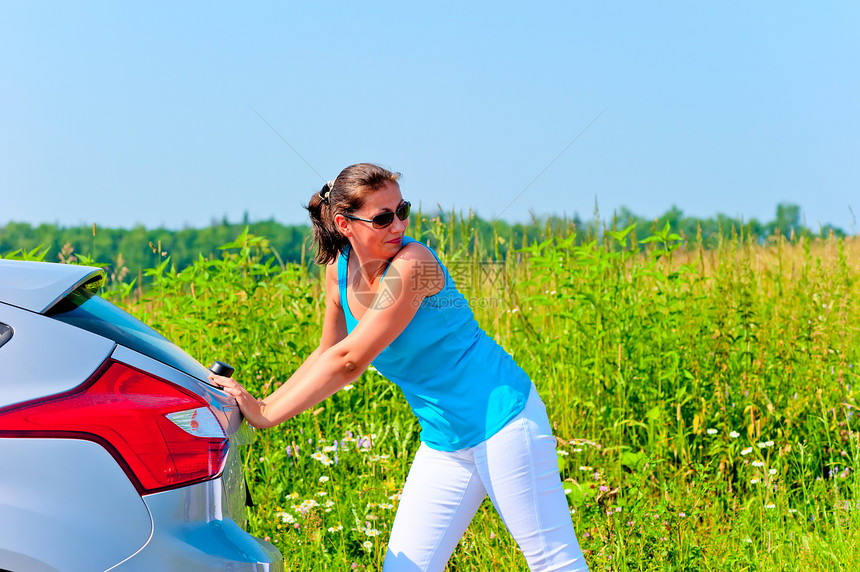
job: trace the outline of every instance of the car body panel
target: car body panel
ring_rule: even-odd
[[[80,385],[90,377],[113,351],[115,343],[102,337],[28,311],[0,302],[0,322],[12,326],[14,334],[0,349],[0,408],[10,405],[68,391]]]
[[[225,514],[225,500],[219,493],[222,489],[217,480],[145,496],[143,499],[150,511],[154,524],[152,537],[146,545],[131,558],[111,569],[117,571],[186,570],[283,571],[283,558],[276,548],[268,542],[251,536]]]
[[[46,569],[71,570],[104,570],[127,558],[149,541],[153,528],[150,513],[145,503],[122,469],[105,449],[96,443],[74,439],[4,438],[0,440],[0,457],[3,461],[0,476],[0,570],[28,570],[42,566]],[[46,458],[50,460],[50,474],[45,466]]]
[[[104,277],[104,271],[98,268],[78,265],[0,259],[0,300],[8,304],[37,313],[44,313],[60,300],[80,285],[92,281],[97,282],[92,286],[97,289]]]

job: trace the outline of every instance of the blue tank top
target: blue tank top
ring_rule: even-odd
[[[441,273],[434,267],[426,278],[444,281],[442,288],[436,295],[425,298],[411,321],[396,339],[373,360],[372,364],[381,374],[399,386],[419,421],[422,441],[432,448],[444,451],[453,451],[473,446],[490,437],[521,412],[525,406],[531,385],[529,377],[501,347],[478,326],[467,301],[457,289],[446,268],[432,249],[418,241],[436,257]],[[346,246],[338,259],[338,281],[341,304],[349,333],[359,324],[350,311],[346,293],[350,247]],[[382,278],[376,300],[384,302],[386,293],[396,295],[398,277],[387,275]],[[416,240],[404,236],[403,246]]]

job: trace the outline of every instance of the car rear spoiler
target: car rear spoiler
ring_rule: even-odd
[[[106,276],[103,269],[87,266],[41,262],[0,259],[0,302],[8,304],[37,313],[44,314],[71,292],[82,286],[95,294],[104,285]]]

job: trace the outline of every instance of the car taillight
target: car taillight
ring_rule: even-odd
[[[114,456],[142,495],[212,478],[220,474],[225,464],[229,445],[225,432],[205,400],[189,390],[121,363],[109,360],[87,383],[67,393],[28,402],[0,410],[0,437],[38,437],[84,439],[99,443]]]

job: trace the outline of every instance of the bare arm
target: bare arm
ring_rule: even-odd
[[[322,333],[319,346],[308,356],[302,364],[291,376],[288,381],[263,400],[261,404],[267,404],[279,398],[281,394],[286,392],[288,386],[297,382],[315,368],[320,356],[327,350],[342,340],[347,336],[347,328],[343,312],[340,303],[340,298],[337,280],[337,266],[335,262],[326,268],[326,310],[324,318]]]
[[[364,315],[352,333],[346,336],[346,325],[339,299],[336,270],[330,267],[327,272],[327,308],[321,344],[285,384],[263,400],[254,399],[240,384],[229,378],[209,377],[236,398],[246,418],[254,427],[272,427],[317,404],[357,378],[370,364],[373,359],[399,335],[411,320],[424,297],[431,294],[425,281],[412,279],[425,264],[438,264],[432,254],[424,247],[411,245],[402,249],[391,263],[402,279],[403,291],[390,305],[374,304]]]

